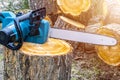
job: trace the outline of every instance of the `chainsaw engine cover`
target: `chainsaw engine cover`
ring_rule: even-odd
[[[48,34],[50,26],[49,22],[45,20],[41,20],[40,23],[39,30],[38,28],[39,32],[39,35],[34,36],[30,36],[30,35],[24,40],[27,42],[39,43],[42,44],[46,42],[48,38]],[[27,34],[25,32],[27,31],[22,32],[25,34]],[[24,30],[25,30],[25,29],[24,28]]]
[[[31,15],[31,13],[33,14],[33,12],[32,12],[22,16],[18,17],[16,17],[16,15],[14,13],[6,11],[5,12],[1,12],[0,15],[0,22],[2,22],[2,30],[0,30],[0,43],[5,46],[11,49],[16,50],[18,49],[23,45],[18,43],[22,43],[23,41],[28,42],[36,43],[41,44],[45,43],[47,41],[48,37],[49,27],[50,27],[49,22],[43,19],[45,15],[46,14],[41,13],[43,12],[45,13],[44,7],[43,9],[37,10],[38,11],[42,11],[36,16],[41,18],[39,18],[40,20],[37,19],[37,23],[40,25],[32,24],[31,25],[31,20],[32,20],[29,15]],[[17,43],[21,46],[17,48],[13,48],[15,43]],[[34,14],[37,13],[39,12],[34,12]],[[31,33],[34,33],[32,36]],[[32,27],[32,31],[31,29]],[[37,29],[37,33],[36,31]]]

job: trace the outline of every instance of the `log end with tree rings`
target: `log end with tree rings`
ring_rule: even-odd
[[[84,29],[86,27],[84,25],[79,22],[76,21],[66,17],[62,16],[60,16],[61,19],[66,22],[77,27],[78,28]]]
[[[68,14],[70,14],[74,16],[77,16],[81,14],[81,12],[84,12],[88,10],[90,6],[91,2],[91,0],[57,0],[57,4],[63,13]]]
[[[120,25],[118,24],[110,24],[105,26],[104,26],[100,28],[97,32],[97,33],[108,36],[115,38],[117,40],[117,44],[114,46],[100,46],[96,45],[95,47],[98,55],[104,62],[110,65],[117,66],[119,66],[120,64]]]
[[[71,52],[72,50],[72,49],[71,45],[66,42],[62,40],[55,39],[51,38],[49,38],[47,42],[43,44],[39,44],[24,42],[24,43],[21,49],[19,50],[23,53],[31,56],[33,55],[42,56],[54,56],[65,55]]]

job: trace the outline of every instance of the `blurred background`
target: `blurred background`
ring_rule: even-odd
[[[109,65],[103,62],[98,56],[95,52],[93,52],[89,54],[87,53],[83,53],[78,55],[80,56],[78,57],[74,59],[73,58],[72,69],[72,76],[71,80],[120,80],[120,67],[117,66],[117,67]],[[0,11],[11,11],[17,14],[19,12],[21,12],[25,13],[29,11],[30,10],[29,5],[30,4],[28,0],[0,0]],[[3,80],[3,68],[4,70],[3,61],[3,57],[4,51],[3,46],[0,45],[0,80]],[[109,0],[110,3],[111,0]]]

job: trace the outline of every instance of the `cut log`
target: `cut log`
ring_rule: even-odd
[[[110,24],[106,25],[102,27],[99,29],[98,29],[97,33],[104,35],[110,36],[111,37],[115,37],[113,38],[117,39],[118,42],[117,43],[115,46],[95,46],[96,48],[97,53],[100,58],[106,63],[110,65],[117,66],[119,66],[120,64],[120,25],[118,24]]]
[[[99,20],[100,23],[105,17],[107,13],[105,2],[104,0],[76,0],[76,4],[74,0],[29,0],[30,2],[30,6],[32,10],[37,9],[42,7],[46,7],[47,11],[47,15],[48,13],[51,19],[54,26],[55,21],[56,21],[58,16],[64,15],[65,16],[81,23],[87,26],[89,22],[89,20],[92,18],[96,18],[96,16]],[[61,6],[61,5],[65,5],[65,8]],[[64,3],[64,4],[60,4],[61,2]],[[70,2],[74,1],[74,3],[72,3]],[[71,5],[75,4],[76,5],[72,6]],[[80,6],[78,7],[76,9],[76,6]],[[65,4],[68,4],[68,6],[66,5]],[[72,7],[69,7],[70,5]],[[65,10],[68,9],[68,11]],[[81,10],[82,7],[82,12]],[[78,1],[80,2],[77,2]],[[69,4],[70,3],[72,4]],[[80,4],[82,5],[79,5]],[[71,15],[72,14],[74,15]]]
[[[102,21],[103,21],[106,16],[107,13],[105,1],[103,0],[90,0],[90,3],[89,0],[78,0],[82,3],[82,1],[84,2],[88,2],[90,6],[89,7],[89,8],[82,12],[78,15],[73,16],[75,15],[65,14],[65,10],[63,14],[62,12],[63,15],[74,20],[78,21],[83,24],[87,26],[91,18],[98,18],[100,23]],[[77,6],[72,6],[72,3],[67,6],[74,11],[76,9],[79,9],[75,7]],[[81,7],[83,6],[81,5],[88,5],[86,4],[82,4],[80,5],[78,6]],[[70,5],[74,8],[76,8],[74,9],[73,9],[70,7],[68,6]],[[71,12],[72,14],[72,11],[69,11],[69,14]],[[65,1],[63,0],[57,0],[60,1]],[[77,14],[75,11],[74,14],[76,13]],[[68,13],[67,11],[66,13]]]
[[[68,14],[75,16],[77,16],[81,14],[81,12],[87,11],[89,8],[91,4],[91,0],[57,0],[57,4],[60,8],[63,13]]]
[[[98,22],[96,23],[101,22],[102,22],[106,16],[107,13],[105,1],[103,0],[91,0],[91,5],[88,11],[81,13],[78,19],[79,19],[80,22],[85,25],[88,25],[90,20],[93,19],[98,19]]]
[[[71,55],[72,49],[70,45],[64,41],[55,39],[50,39],[44,44],[39,44],[29,43],[25,42],[21,49],[18,51],[13,51],[6,48],[5,47],[5,51],[4,56],[5,56],[4,63],[4,80],[70,80],[71,76],[71,61],[72,63]]]

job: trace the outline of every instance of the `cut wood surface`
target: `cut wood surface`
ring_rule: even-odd
[[[89,9],[88,9],[84,12],[82,12],[78,15],[76,16],[63,13],[62,14],[67,17],[79,22],[87,26],[90,20],[90,19],[95,18],[95,19],[98,18],[99,22],[103,21],[106,16],[107,12],[105,2],[104,0],[90,0],[90,5]],[[80,0],[84,2],[85,1],[87,2],[88,0]],[[79,5],[80,7],[83,5]],[[77,9],[77,7],[74,8]],[[70,5],[72,5],[71,3]]]
[[[120,64],[120,25],[118,24],[109,24],[107,25],[106,25],[100,28],[97,32],[98,33],[104,35],[110,36],[111,37],[115,37],[113,38],[117,39],[118,42],[117,43],[115,46],[97,46],[96,44],[96,50],[99,57],[105,62],[110,65],[117,66],[119,66]]]
[[[40,44],[29,43],[25,43],[19,51],[13,51],[9,49],[5,48],[5,50],[4,57],[5,55],[4,62],[4,80],[70,80],[71,78],[71,64],[72,60],[71,53],[71,46],[67,43],[65,41],[54,39],[48,39],[50,40],[46,43],[42,45]]]
[[[84,31],[85,27],[85,25],[81,24],[81,23],[71,19],[64,16],[59,16],[56,21],[53,27],[58,28],[71,30],[82,31]]]
[[[54,26],[55,21],[56,21],[58,16],[64,15],[65,16],[81,23],[87,26],[89,22],[90,19],[93,18],[98,18],[99,20],[99,22],[103,20],[105,17],[107,12],[106,9],[105,1],[103,0],[44,0],[46,1],[42,0],[30,0],[30,6],[32,10],[37,9],[42,7],[46,7],[47,11],[47,15],[49,15],[52,21],[52,22]],[[74,14],[75,15],[71,15],[70,13]],[[67,9],[68,11],[65,10]],[[64,8],[63,6],[64,4]],[[81,9],[82,7],[82,11]],[[69,5],[66,5],[67,4]],[[79,5],[80,4],[82,5]]]
[[[71,45],[65,42],[66,41],[51,38],[49,38],[47,42],[43,44],[38,44],[25,42],[20,50],[22,53],[26,54],[31,56],[31,55],[46,56],[54,56],[58,55],[58,56],[62,55],[66,55],[68,53],[72,51],[72,47],[69,46]]]
[[[75,26],[75,27],[83,29],[81,28],[83,28],[84,30],[85,26],[79,22],[76,21],[63,16],[60,16],[61,19],[67,23],[68,23]]]
[[[88,11],[81,13],[79,17],[78,16],[79,21],[85,25],[88,25],[90,20],[93,19],[98,19],[97,22],[97,23],[103,21],[106,16],[107,12],[106,10],[106,6],[104,0],[91,0],[91,5]]]
[[[60,8],[62,12],[66,14],[70,14],[74,16],[77,16],[81,14],[81,12],[87,11],[89,8],[91,4],[91,0],[57,0],[57,4]]]

